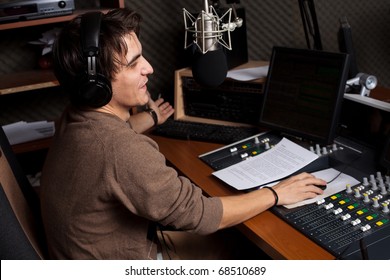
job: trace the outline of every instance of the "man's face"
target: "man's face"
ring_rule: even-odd
[[[122,66],[120,71],[115,76],[112,82],[112,86],[113,96],[111,101],[111,105],[119,109],[120,108],[127,110],[132,107],[146,105],[149,99],[149,95],[147,89],[148,75],[153,73],[153,68],[149,63],[142,55],[142,46],[136,34],[133,32],[125,37],[125,41],[127,45],[128,49],[126,57],[119,58],[121,61]]]

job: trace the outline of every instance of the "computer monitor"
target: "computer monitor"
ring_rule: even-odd
[[[267,79],[264,87],[262,108],[260,114],[260,124],[276,131],[288,134],[321,144],[331,144],[334,139],[340,113],[348,71],[349,58],[348,54],[305,49],[299,49],[283,47],[274,47],[272,52]]]

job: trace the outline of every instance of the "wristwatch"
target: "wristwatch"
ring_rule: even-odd
[[[145,112],[149,113],[152,118],[154,122],[154,126],[157,126],[158,124],[158,118],[157,114],[154,110],[149,108],[150,109],[146,109]]]

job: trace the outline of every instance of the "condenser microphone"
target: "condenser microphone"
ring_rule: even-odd
[[[195,81],[204,86],[216,87],[220,85],[226,78],[228,70],[227,59],[223,47],[232,50],[230,32],[242,25],[242,20],[237,17],[231,23],[231,13],[232,9],[230,9],[220,18],[212,5],[209,5],[208,1],[204,0],[204,8],[196,18],[190,13],[187,10],[183,9],[184,20],[185,24],[185,50],[190,46],[194,46],[192,61],[192,71]],[[188,45],[188,33],[192,34],[192,42]],[[227,41],[223,40],[224,33],[226,33]],[[223,18],[227,19],[227,23],[223,23]]]

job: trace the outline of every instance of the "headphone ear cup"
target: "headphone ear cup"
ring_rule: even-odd
[[[95,108],[101,107],[107,104],[112,99],[112,93],[111,82],[103,75],[99,73],[98,68],[99,44],[100,28],[103,14],[100,12],[90,12],[85,14],[81,17],[80,26],[81,44],[87,71],[81,74],[77,82],[78,89],[72,93],[71,100],[73,103],[79,106],[85,106]]]
[[[112,97],[112,90],[110,81],[103,75],[99,74],[92,77],[85,74],[83,78],[79,79],[81,80],[78,87],[78,92],[76,96],[75,94],[73,102],[81,106],[85,106],[95,108],[101,107],[109,103]]]

